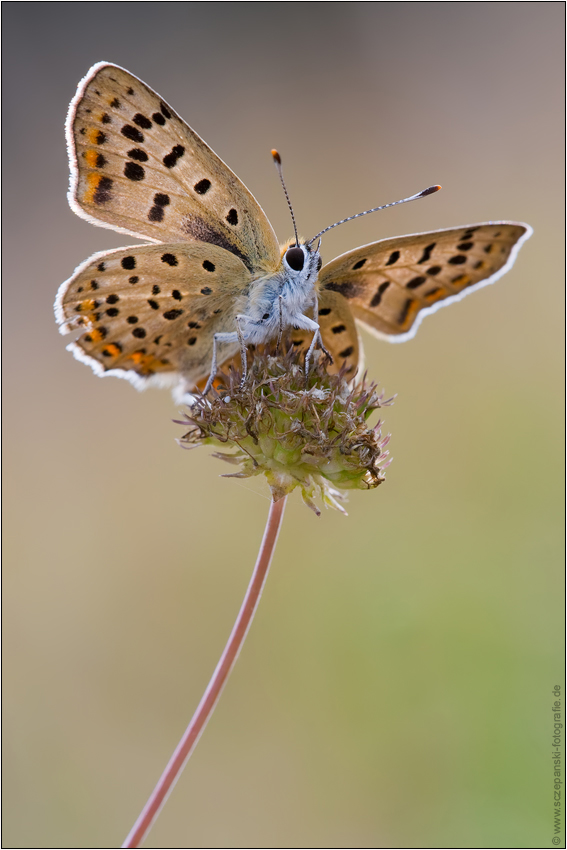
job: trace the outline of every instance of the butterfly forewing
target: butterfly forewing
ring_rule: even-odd
[[[509,222],[490,222],[384,240],[361,247],[342,255],[323,268],[320,277],[321,289],[341,294],[346,299],[355,317],[377,335],[396,342],[413,336],[423,316],[481,286],[494,281],[510,267],[521,244],[532,232],[527,225]]]
[[[137,78],[117,66],[102,63],[93,67],[80,86],[69,111],[67,131],[72,177],[70,200],[75,211],[92,221],[155,241],[199,241],[215,244],[238,256],[251,272],[274,270],[280,262],[280,251],[273,229],[256,200],[237,177],[160,97]]]
[[[86,331],[70,347],[78,358],[90,364],[98,374],[110,371],[141,386],[154,376],[177,380],[181,374],[191,383],[209,375],[214,332],[233,331],[242,293],[252,277],[238,257],[214,245],[178,243],[174,244],[133,246],[98,255],[84,263],[60,289],[56,306],[57,317],[63,333],[79,329]],[[236,350],[238,346],[226,346],[222,354]]]

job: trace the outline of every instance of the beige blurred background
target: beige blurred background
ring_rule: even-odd
[[[267,486],[218,478],[225,471],[206,449],[183,453],[175,444],[177,409],[165,391],[138,393],[125,381],[101,380],[72,358],[54,324],[52,305],[58,285],[90,254],[134,241],[84,222],[68,209],[64,119],[77,84],[94,62],[120,63],[158,91],[239,175],[261,202],[282,241],[292,230],[269,150],[280,149],[301,233],[310,235],[336,219],[441,182],[444,191],[426,200],[364,218],[331,232],[323,244],[324,259],[377,238],[502,218],[529,222],[535,230],[512,271],[498,283],[426,320],[414,341],[396,346],[365,338],[369,373],[399,398],[386,417],[394,459],[385,484],[376,491],[351,495],[348,519],[328,511],[319,519],[292,496],[268,585],[244,651],[211,723],[147,842],[148,847],[256,848],[309,847],[552,847],[551,703],[553,685],[562,683],[562,497],[563,3],[438,3],[50,3],[4,2],[4,326],[5,380],[4,847],[119,847],[190,718],[232,626],[253,565],[268,508]]]

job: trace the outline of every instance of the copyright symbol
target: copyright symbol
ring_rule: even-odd
[[[557,836],[554,836],[552,840],[552,842],[555,846],[556,845],[560,844],[561,839]]]

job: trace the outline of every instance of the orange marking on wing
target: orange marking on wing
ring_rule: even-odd
[[[403,309],[403,318],[400,322],[400,326],[404,329],[410,327],[412,324],[416,314],[419,310],[419,302],[415,299],[409,299],[404,308]]]
[[[95,301],[91,299],[87,299],[89,300],[82,301],[78,306],[81,312],[85,312],[85,313],[93,311],[95,309],[96,305]]]
[[[100,140],[100,130],[95,127],[89,129],[87,133],[87,137],[90,142],[94,144],[99,144]]]
[[[461,286],[467,285],[470,281],[470,276],[465,274],[463,274],[455,278],[452,282],[452,284],[456,285]]]
[[[138,350],[129,355],[129,359],[133,360],[134,363],[137,368],[136,371],[141,374],[148,374],[154,372],[171,368],[171,364],[166,360],[161,360],[140,350]]]
[[[120,348],[116,344],[111,343],[105,347],[103,352],[113,357],[118,356],[121,352]],[[92,335],[94,337],[94,331]]]
[[[431,291],[423,296],[426,301],[432,302],[437,300],[443,297],[444,292],[442,288],[438,288]]]
[[[87,185],[87,189],[84,196],[84,202],[89,203],[94,203],[94,197],[101,180],[104,179],[102,175],[94,173],[88,174],[86,179]]]
[[[95,329],[91,330],[89,334],[92,342],[97,342],[101,341],[104,337],[103,333],[99,330],[95,328]]]
[[[89,150],[85,152],[84,157],[87,163],[91,167],[97,167],[97,161],[99,154],[94,150]]]

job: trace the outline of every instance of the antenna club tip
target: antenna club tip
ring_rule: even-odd
[[[435,185],[430,187],[429,187],[420,193],[420,196],[423,197],[434,193],[442,189],[441,185]]]
[[[280,155],[277,150],[273,149],[272,148],[271,153],[271,154],[274,160],[277,164],[281,165],[281,159]]]

